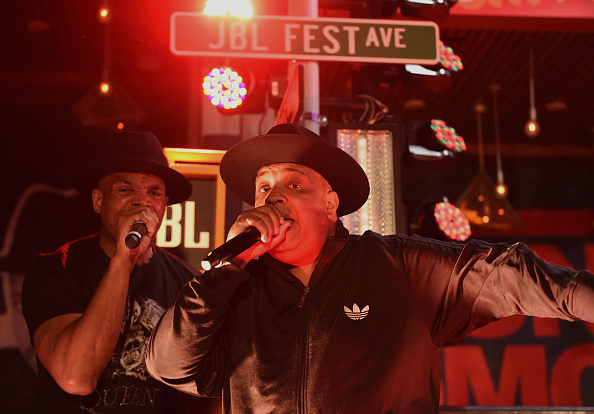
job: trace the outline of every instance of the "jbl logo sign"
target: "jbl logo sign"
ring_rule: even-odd
[[[183,247],[189,249],[209,249],[211,244],[209,231],[196,231],[196,202],[188,200],[184,204],[169,205],[161,226],[157,234],[156,241],[158,246],[166,248],[175,248],[182,245],[182,235],[183,237]],[[198,233],[198,237],[196,240],[196,233]]]

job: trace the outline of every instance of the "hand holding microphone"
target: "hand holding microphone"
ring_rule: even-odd
[[[237,256],[252,246],[260,241],[261,235],[260,231],[254,227],[249,227],[247,230],[239,234],[209,253],[201,262],[202,267],[207,271],[225,261],[227,261]]]
[[[293,219],[286,219],[284,214],[277,207],[270,205],[264,205],[243,212],[236,222],[231,231],[243,231],[208,254],[201,262],[202,267],[207,271],[223,262],[228,261],[237,257],[262,241],[262,248],[255,247],[253,253],[257,257],[277,245],[284,240],[286,229],[292,225]],[[254,223],[259,223],[258,226],[264,229],[263,233],[259,229],[255,227]],[[267,236],[265,240],[261,240],[263,235]],[[245,227],[246,223],[249,227]]]
[[[131,227],[130,231],[128,233],[125,238],[125,243],[128,248],[133,249],[138,247],[140,243],[142,237],[146,235],[147,231],[146,225],[142,222],[135,222]]]

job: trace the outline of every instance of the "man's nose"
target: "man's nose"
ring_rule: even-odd
[[[151,205],[151,201],[150,197],[147,193],[143,192],[136,192],[132,200],[132,204],[135,206],[145,206],[149,207]]]
[[[285,195],[284,187],[279,185],[274,185],[270,190],[266,199],[266,203],[268,204],[285,203],[286,201],[286,193]]]

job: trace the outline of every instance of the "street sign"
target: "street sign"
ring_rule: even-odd
[[[406,63],[428,65],[436,64],[439,60],[438,51],[439,29],[435,22],[423,21],[406,21],[371,19],[351,19],[280,16],[253,16],[249,18],[236,18],[228,16],[209,16],[202,13],[176,12],[171,17],[170,48],[173,54],[185,56],[205,56],[334,61],[390,63]]]

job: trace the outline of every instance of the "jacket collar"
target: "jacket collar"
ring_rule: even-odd
[[[334,260],[334,259],[346,245],[349,237],[349,233],[340,220],[338,220],[335,235],[328,237],[322,249],[319,260],[314,270],[309,282],[309,287],[315,287],[322,278],[323,275],[330,266]],[[260,258],[264,264],[271,268],[278,273],[293,280],[297,280],[287,269],[288,265],[275,259],[267,253]]]

